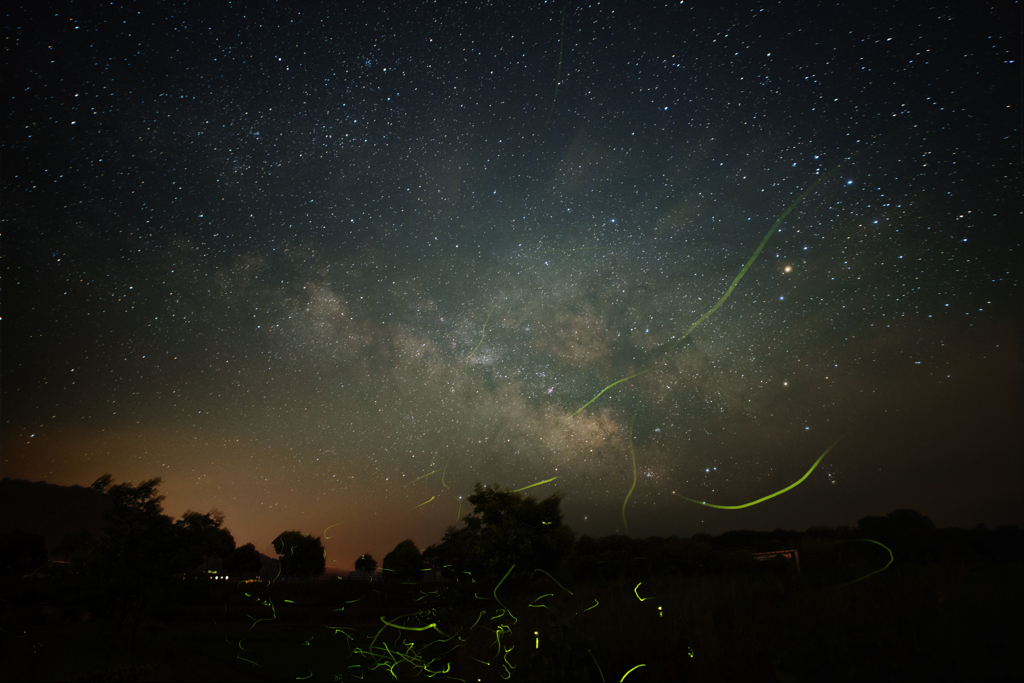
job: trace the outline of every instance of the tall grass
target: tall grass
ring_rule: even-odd
[[[1019,615],[1024,607],[1024,572],[1016,564],[898,565],[863,582],[838,588],[849,576],[796,575],[783,569],[707,576],[653,576],[558,584],[550,579],[510,580],[496,589],[494,584],[459,582],[421,584],[334,582],[179,586],[173,603],[141,631],[136,651],[127,654],[108,646],[104,624],[27,624],[20,635],[4,623],[4,678],[34,680],[70,679],[67,658],[79,660],[78,679],[96,679],[130,669],[137,680],[200,679],[263,680],[519,680],[620,681],[664,681],[974,679],[1007,677],[1020,669],[1018,645],[1024,638]]]

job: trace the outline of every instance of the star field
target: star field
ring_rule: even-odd
[[[619,509],[631,482],[629,423],[639,482],[629,501],[630,533],[640,535],[853,523],[860,516],[913,506],[943,524],[1020,523],[1020,118],[1020,6],[884,3],[875,6],[749,2],[733,8],[677,3],[433,3],[253,4],[226,3],[21,9],[7,16],[3,132],[4,279],[3,476],[85,485],[107,471],[119,481],[163,476],[168,512],[219,507],[236,538],[263,550],[286,528],[327,536],[328,564],[346,568],[364,551],[381,557],[407,536],[425,548],[467,511],[460,501],[478,481],[516,488],[558,476],[532,493],[565,492],[566,523],[594,536],[623,531]],[[738,513],[702,509],[671,494],[734,505],[791,484],[840,436],[843,440],[798,490]],[[792,208],[721,307],[681,339],[720,299],[786,208]],[[636,373],[583,409],[608,384]]]

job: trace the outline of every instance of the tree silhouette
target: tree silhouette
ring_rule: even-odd
[[[383,558],[383,569],[390,575],[400,579],[410,579],[419,578],[423,567],[420,552],[415,543],[410,538],[401,542],[389,553]]]
[[[519,492],[502,490],[498,484],[488,488],[477,482],[468,501],[474,505],[474,512],[463,518],[465,528],[449,527],[435,552],[441,564],[453,566],[455,570],[468,571],[484,577],[500,576],[516,564],[517,571],[530,572],[538,568],[550,572],[554,571],[560,559],[573,547],[574,534],[570,528],[562,524],[561,493],[556,493],[541,501]]]
[[[48,558],[44,539],[41,535],[28,533],[19,528],[8,533],[0,534],[0,575],[11,576],[22,576],[30,573],[47,563]]]
[[[230,531],[222,526],[224,517],[222,513],[215,509],[205,515],[188,509],[174,525],[182,532],[182,544],[185,555],[183,559],[193,568],[206,564],[215,555],[225,560],[235,549],[235,541]]]
[[[135,487],[129,482],[114,485],[112,475],[106,474],[97,479],[90,487],[112,498],[115,507],[106,514],[105,538],[98,544],[99,560],[95,582],[104,595],[104,604],[115,613],[122,623],[122,634],[130,649],[141,620],[156,606],[162,595],[160,580],[193,568],[188,565],[180,531],[169,516],[162,514],[163,496],[156,493],[161,478],[150,479]]]
[[[106,474],[97,479],[90,487],[108,495],[113,500],[114,508],[107,513],[105,530],[108,536],[100,542],[106,558],[116,566],[112,569],[134,582],[146,577],[169,574],[183,570],[179,535],[171,517],[162,514],[162,502],[165,497],[157,494],[157,488],[162,479],[155,478],[134,486],[129,482],[112,485],[112,475]]]
[[[62,558],[64,562],[69,562],[73,557],[95,545],[95,540],[92,533],[86,529],[80,529],[66,532],[58,543],[53,549],[53,555]]]
[[[307,578],[318,577],[324,573],[326,564],[325,553],[320,538],[296,531],[286,531],[273,540],[273,545],[281,560],[281,571],[283,575],[299,578]]]
[[[938,556],[937,539],[937,531],[933,521],[915,509],[899,509],[889,513],[884,517],[868,516],[857,521],[858,528],[864,536],[884,544],[892,550],[897,564],[912,561],[936,560]],[[861,549],[861,552],[872,552],[872,549]]]
[[[376,569],[378,565],[377,561],[369,554],[362,554],[355,562],[355,569],[358,571],[365,571],[372,574]]]
[[[224,570],[229,574],[239,574],[256,573],[260,571],[262,567],[262,560],[253,543],[247,543],[237,548],[224,558]]]

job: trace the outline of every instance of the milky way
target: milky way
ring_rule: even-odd
[[[595,536],[624,531],[619,510],[632,482],[629,423],[638,476],[628,507],[630,533],[640,535],[854,523],[861,516],[914,506],[941,524],[1020,523],[1020,214],[1020,12],[964,3],[925,9],[913,2],[792,8],[791,3],[743,3],[739,6],[451,2],[243,6],[196,4],[94,8],[70,14],[23,8],[7,18],[4,122],[4,476],[86,485],[107,471],[118,481],[162,477],[168,513],[219,507],[237,539],[269,552],[269,540],[288,528],[326,536],[330,561],[345,569],[364,551],[380,557],[407,536],[424,548],[467,511],[462,501],[477,481],[516,488],[558,476],[531,494],[564,493],[568,525]],[[748,510],[729,512],[699,508],[671,494],[728,505],[754,500],[794,482],[840,436],[843,440],[801,487]],[[787,207],[813,187],[783,220],[727,300],[683,340],[686,331],[718,302]],[[634,374],[585,407],[608,384]]]

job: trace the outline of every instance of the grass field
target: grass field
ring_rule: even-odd
[[[1019,566],[990,564],[895,566],[862,582],[838,588],[839,579],[770,572],[698,577],[663,577],[561,585],[550,579],[490,584],[463,582],[410,584],[337,581],[272,584],[181,584],[139,628],[130,648],[122,625],[104,620],[49,623],[39,606],[5,607],[1,621],[3,680],[196,680],[253,681],[288,680],[522,680],[627,681],[988,680],[1016,678],[1024,669],[1019,643],[1023,641],[1024,574]]]

